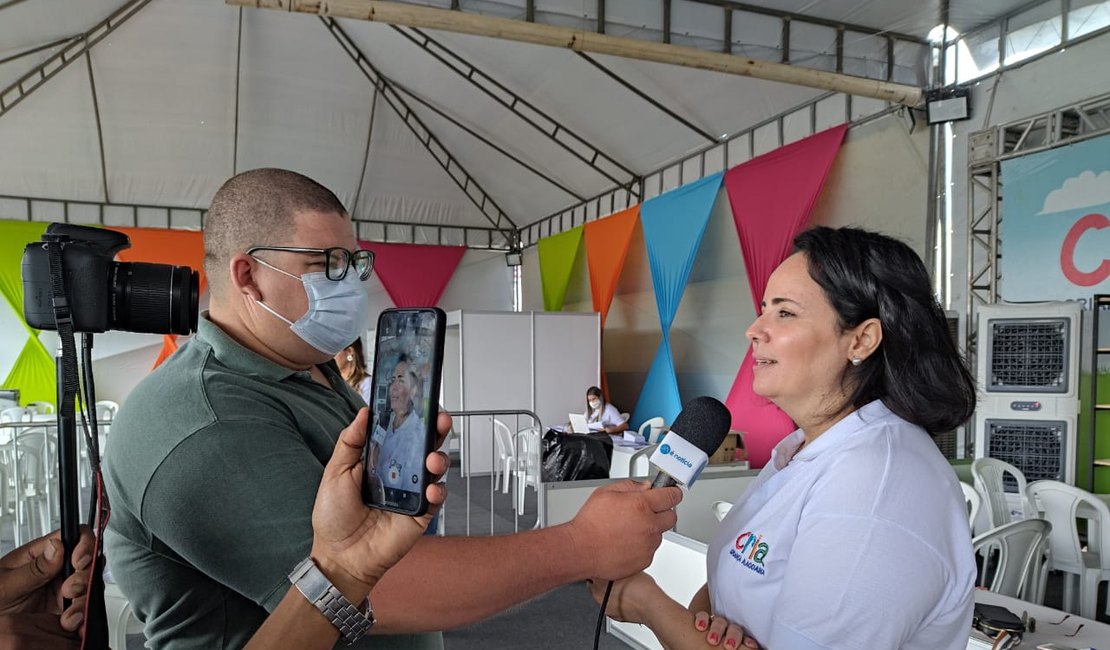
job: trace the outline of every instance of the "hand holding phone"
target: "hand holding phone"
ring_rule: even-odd
[[[329,579],[346,594],[361,599],[376,583],[422,536],[438,507],[446,497],[446,485],[430,485],[425,493],[429,506],[424,516],[410,517],[367,507],[353,478],[361,479],[365,471],[356,471],[364,459],[368,417],[368,409],[362,409],[351,424],[342,431],[332,456],[325,468],[312,514],[313,540],[311,556]],[[433,454],[424,461],[430,467],[432,480],[446,472],[449,462],[440,454]]]
[[[384,310],[378,320],[372,387],[371,413],[364,465],[363,499],[366,505],[418,517],[428,509],[426,490],[430,477],[424,465],[425,459],[435,448],[438,437],[437,421],[446,317],[443,311],[436,308],[405,308]]]

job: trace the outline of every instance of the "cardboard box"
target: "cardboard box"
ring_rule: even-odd
[[[716,464],[731,463],[736,461],[737,449],[742,448],[741,441],[741,433],[737,431],[730,431],[726,436],[720,447],[709,458],[709,464]]]

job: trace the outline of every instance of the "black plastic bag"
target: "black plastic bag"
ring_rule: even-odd
[[[548,430],[543,439],[542,478],[544,482],[566,481],[609,478],[609,474],[613,444],[608,434],[593,434],[587,435],[558,432],[554,430]]]

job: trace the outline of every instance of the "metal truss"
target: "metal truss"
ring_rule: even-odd
[[[81,225],[100,225],[108,227],[147,227],[190,230],[201,230],[207,210],[198,208],[173,207],[148,204],[120,203],[0,195],[0,204],[8,217],[17,220],[59,222]]]
[[[615,184],[626,183],[637,176],[629,167],[617,161],[552,117],[503,85],[491,76],[478,68],[450,49],[416,28],[403,28],[393,25],[393,29],[465,79],[478,89],[578,159]]]
[[[999,232],[1001,221],[1002,180],[1000,174],[1000,161],[1026,155],[1110,133],[1110,94],[1105,94],[1024,119],[1011,122],[974,133],[969,137],[968,171],[968,284],[966,341],[969,357],[975,351],[976,315],[978,306],[997,302],[999,298],[998,288],[1001,271],[999,261],[1001,257]]]
[[[1028,118],[995,127],[995,157],[998,161],[1056,147],[1064,143],[1070,144],[1080,140],[1106,134],[1110,129],[1110,94],[1105,94]]]
[[[105,19],[98,23],[82,35],[75,38],[59,51],[31,70],[5,89],[0,92],[0,118],[5,114],[69,65],[83,56],[95,45],[147,5],[151,0],[130,0]]]
[[[41,222],[57,222],[110,227],[146,227],[196,231],[202,229],[207,213],[207,209],[139,204],[40,198],[4,195],[0,195],[0,206],[11,219]],[[439,245],[463,245],[468,248],[490,250],[508,250],[513,247],[515,234],[492,228],[468,226],[456,226],[390,221],[353,219],[358,239],[395,243],[427,243]]]
[[[511,233],[491,228],[466,226],[445,226],[419,223],[356,219],[354,222],[358,239],[368,241],[387,243],[401,243],[457,246],[461,245],[471,249],[508,251],[516,247],[515,230]]]
[[[818,132],[818,107],[829,102],[842,103],[843,121],[848,121],[853,127],[892,113],[906,111],[904,107],[891,105],[873,114],[851,121],[853,96],[829,92],[734,134],[727,139],[707,146],[644,176],[633,183],[606,191],[585,201],[568,207],[520,227],[521,245],[529,248],[541,239],[602,217],[658,195],[673,187],[677,187],[751,159],[757,155],[755,133],[771,128],[775,130],[777,148],[786,144],[786,121],[805,118],[807,136]]]
[[[791,63],[790,48],[792,25],[811,25],[835,30],[835,71],[842,74],[844,70],[844,49],[846,36],[850,33],[885,39],[886,73],[883,80],[892,81],[894,76],[895,62],[894,45],[899,42],[921,46],[923,56],[928,53],[929,41],[918,36],[867,26],[816,17],[803,14],[729,0],[687,0],[691,3],[719,7],[721,11],[722,31],[722,52],[733,54],[732,24],[734,16],[747,14],[777,18],[782,24],[779,40],[780,63]],[[593,25],[593,29],[602,34],[620,32],[629,26],[606,20],[606,0],[594,0],[592,7],[583,1],[585,11],[579,18]],[[670,0],[653,0],[662,18],[661,34],[663,43],[672,43],[675,36],[686,36],[676,32],[673,26],[676,13],[683,10]],[[536,23],[536,0],[526,0],[524,16],[511,16],[526,22]],[[465,13],[480,13],[463,6],[461,2],[453,1],[448,8]],[[427,4],[406,0],[398,0],[406,4]],[[631,34],[631,38],[645,38]]]
[[[717,138],[702,128],[697,126],[668,108],[656,99],[602,64],[598,60],[583,52],[577,52],[578,56],[648,104],[665,114],[673,120],[710,142],[716,142]]]
[[[440,142],[431,131],[410,108],[392,82],[378,71],[333,18],[321,16],[320,20],[380,94],[402,119],[418,140],[491,224],[509,237],[515,237],[516,225],[504,212],[476,180]]]

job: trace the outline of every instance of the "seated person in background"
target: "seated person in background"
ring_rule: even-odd
[[[627,421],[613,405],[605,402],[600,388],[593,386],[587,390],[586,397],[587,408],[585,414],[588,423],[600,423],[603,431],[610,434],[619,434],[628,428]]]
[[[334,357],[342,377],[362,398],[366,403],[370,405],[371,391],[371,378],[366,369],[366,365],[361,338],[358,338]]]

